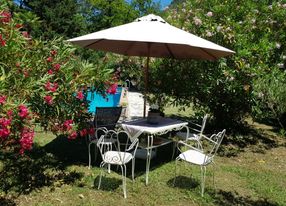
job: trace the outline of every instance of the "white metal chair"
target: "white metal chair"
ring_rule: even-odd
[[[122,108],[123,107],[96,107],[96,111],[92,125],[92,128],[95,128],[95,133],[93,134],[89,134],[88,137],[88,145],[89,169],[91,168],[91,145],[94,144],[95,146],[95,154],[94,161],[96,161],[97,157],[97,147],[96,145],[100,136],[108,130],[114,130],[115,127],[121,114]]]
[[[201,125],[190,122],[189,123],[189,130],[185,131],[180,131],[175,135],[181,138],[181,140],[189,141],[196,141],[198,147],[201,148],[202,148],[201,142],[200,141],[203,135],[204,130],[206,125],[206,122],[208,118],[208,114],[206,114],[203,119]]]
[[[225,128],[223,131],[216,134],[214,134],[209,138],[205,136],[202,137],[202,140],[206,140],[206,146],[203,151],[202,148],[198,148],[194,147],[186,142],[182,141],[178,141],[178,149],[179,149],[181,153],[176,159],[175,174],[176,179],[177,161],[182,160],[189,163],[200,166],[201,168],[201,193],[202,197],[204,195],[205,179],[206,171],[206,167],[212,163],[214,163],[214,158],[219,147],[225,135]],[[213,181],[214,179],[214,171],[213,173]],[[187,149],[184,152],[183,149]],[[175,180],[174,178],[174,182],[175,184]]]
[[[100,127],[95,130],[94,134],[89,134],[88,152],[89,156],[89,170],[91,167],[91,145],[93,144],[95,145],[94,150],[95,156],[94,154],[94,159],[96,162],[98,150],[97,143],[99,139],[102,135],[106,135],[107,132],[112,133],[110,132],[114,130],[112,130],[108,131],[105,127]],[[112,148],[112,146],[116,141],[116,139],[114,138],[110,138],[108,141],[104,142],[105,145],[111,148]]]
[[[128,197],[127,196],[126,191],[126,164],[132,161],[132,180],[134,180],[135,159],[134,155],[136,152],[138,146],[138,142],[139,142],[138,138],[132,139],[130,137],[127,132],[123,131],[115,132],[111,132],[107,131],[106,135],[102,135],[99,139],[97,143],[97,145],[99,149],[103,159],[100,165],[101,169],[102,169],[101,172],[99,180],[98,189],[100,189],[102,176],[103,172],[103,167],[107,165],[116,165],[121,167],[122,179],[124,198]],[[113,150],[112,147],[108,147],[105,143],[110,141],[110,139],[114,139],[115,137],[117,141],[117,150]]]

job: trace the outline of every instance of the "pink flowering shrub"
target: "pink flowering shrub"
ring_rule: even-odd
[[[188,106],[193,104],[193,108],[200,116],[204,113],[210,113],[219,127],[234,129],[235,124],[243,124],[246,116],[251,115],[255,117],[259,116],[263,118],[268,117],[277,119],[284,118],[284,128],[286,128],[286,91],[285,82],[286,56],[285,36],[286,26],[285,22],[286,14],[285,4],[280,1],[241,1],[237,0],[223,1],[203,0],[205,1],[190,0],[186,1],[178,1],[176,5],[165,10],[165,20],[171,24],[203,38],[237,52],[231,56],[214,61],[159,59],[154,62],[154,66],[161,65],[151,70],[149,90],[162,102],[172,97],[174,105]],[[276,124],[281,128],[281,124]]]
[[[86,101],[84,93],[88,86],[93,87],[104,92],[107,89],[104,83],[110,78],[110,71],[103,71],[88,62],[83,62],[76,56],[73,53],[75,49],[61,39],[57,39],[47,42],[36,40],[27,32],[23,23],[16,15],[12,16],[6,4],[1,2],[0,7],[0,112],[0,145],[1,149],[9,149],[13,148],[21,154],[32,148],[34,136],[34,128],[36,124],[56,134],[64,134],[70,139],[74,139],[79,136],[85,136],[92,131],[88,128],[86,123],[91,117],[87,110],[88,102]]]

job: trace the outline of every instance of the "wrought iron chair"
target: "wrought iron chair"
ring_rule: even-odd
[[[98,141],[97,144],[98,147],[102,156],[102,162],[100,163],[101,171],[100,177],[99,180],[98,189],[100,189],[102,176],[103,172],[103,167],[106,166],[112,165],[116,165],[121,167],[122,179],[123,190],[124,198],[128,197],[127,196],[126,187],[126,164],[130,162],[131,160],[132,164],[132,180],[134,180],[135,158],[134,153],[135,155],[138,145],[139,141],[138,138],[132,139],[130,137],[127,132],[123,131],[116,132],[114,131],[107,131],[106,134],[101,136]],[[117,150],[112,149],[112,147],[107,146],[106,143],[112,141],[110,140],[115,138],[116,135]]]
[[[186,132],[182,131],[177,133],[176,136],[178,136],[183,140],[190,141],[188,140],[195,141],[196,141],[197,145],[197,147],[202,148],[202,146],[200,141],[203,136],[204,129],[205,129],[207,118],[208,120],[208,114],[206,114],[203,119],[201,125],[190,122],[189,128]]]
[[[88,148],[89,166],[90,169],[91,165],[91,145],[94,144],[95,146],[95,156],[94,161],[96,161],[97,155],[97,147],[96,145],[101,134],[105,131],[110,130],[114,130],[115,127],[120,117],[122,109],[122,107],[96,107],[96,112],[94,118],[92,127],[96,128],[95,129],[95,133],[93,134],[89,134],[88,139]],[[99,128],[103,128],[105,129],[96,130]]]
[[[216,134],[214,134],[209,138],[205,136],[202,136],[202,140],[206,140],[206,147],[203,149],[194,147],[186,142],[182,141],[178,141],[178,149],[179,149],[181,153],[176,159],[175,176],[174,182],[175,184],[177,165],[177,161],[182,160],[191,164],[197,165],[200,166],[201,170],[201,194],[203,197],[204,193],[205,183],[206,167],[212,163],[214,163],[214,158],[221,143],[225,135],[225,128],[223,131]],[[213,182],[214,180],[214,170],[213,172]],[[184,152],[183,149],[187,149]]]

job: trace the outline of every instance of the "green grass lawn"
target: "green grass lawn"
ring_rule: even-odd
[[[0,153],[0,205],[77,205],[286,205],[286,156],[285,139],[271,136],[277,143],[270,147],[266,147],[265,138],[257,143],[240,149],[235,157],[217,156],[215,171],[215,187],[212,181],[212,167],[208,168],[205,197],[200,197],[200,171],[198,167],[188,165],[180,162],[175,184],[173,184],[174,176],[175,162],[171,160],[171,145],[158,150],[158,158],[153,159],[151,163],[150,184],[146,187],[144,174],[145,168],[145,161],[139,159],[136,163],[136,176],[134,184],[130,177],[130,167],[128,171],[127,188],[127,199],[123,198],[121,177],[120,172],[113,168],[111,174],[107,174],[103,179],[102,188],[98,190],[96,186],[100,170],[98,169],[99,159],[94,165],[92,169],[88,170],[87,148],[84,140],[69,141],[64,137],[56,137],[51,134],[38,131],[36,136],[34,149],[27,157],[21,158],[12,154]]]

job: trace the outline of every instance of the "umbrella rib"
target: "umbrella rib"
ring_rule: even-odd
[[[88,48],[93,45],[99,42],[104,40],[105,39],[100,39],[96,41],[91,43],[92,44],[89,44],[85,46],[84,47],[84,48]]]
[[[128,50],[129,50],[133,47],[134,43],[132,40],[131,43],[129,45],[125,50],[123,54],[128,56],[128,52],[127,54]]]
[[[215,60],[217,59],[217,58],[209,52],[203,48],[199,48],[208,55],[212,57],[214,61]]]
[[[172,58],[176,58],[175,57],[168,44],[165,44],[166,47]]]

